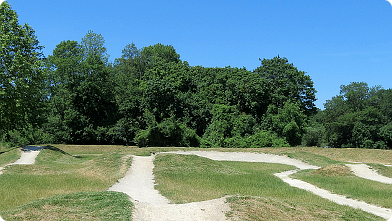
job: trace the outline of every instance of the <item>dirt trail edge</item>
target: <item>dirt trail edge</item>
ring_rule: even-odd
[[[346,164],[346,166],[350,167],[350,168],[354,173],[356,176],[367,179],[379,182],[386,184],[392,184],[392,178],[386,177],[381,175],[376,171],[370,168],[368,165],[364,164]]]
[[[183,204],[169,204],[170,202],[167,198],[163,197],[158,191],[154,189],[153,170],[154,165],[153,164],[154,156],[144,157],[134,156],[131,167],[128,171],[124,178],[120,179],[118,183],[109,188],[109,191],[114,191],[123,192],[130,196],[135,206],[135,211],[133,215],[133,220],[138,221],[150,220],[159,221],[174,220],[191,221],[221,221],[226,220],[225,212],[230,210],[229,206],[225,203],[225,198],[217,199],[208,201]]]
[[[16,162],[8,164],[3,167],[0,167],[0,174],[4,173],[1,171],[6,167],[10,165],[19,164],[26,164],[26,165],[35,163],[35,159],[43,148],[44,147],[38,146],[25,146],[22,151],[21,156]]]
[[[149,157],[134,157],[132,165],[127,175],[109,190],[124,192],[129,195],[135,204],[134,220],[209,220],[227,220],[224,213],[230,210],[229,206],[225,202],[225,198],[201,202],[185,204],[168,204],[168,200],[160,195],[158,191],[154,189],[153,170],[153,164],[154,156]],[[307,164],[301,161],[284,156],[259,153],[226,152],[206,151],[191,151],[187,152],[181,151],[176,152],[167,152],[169,153],[189,155],[194,155],[220,161],[266,162],[267,163],[278,163],[296,166],[299,169],[275,174],[278,177],[293,187],[304,189],[341,205],[345,205],[365,211],[387,219],[392,217],[392,210],[371,205],[357,200],[349,199],[344,196],[333,194],[326,190],[317,187],[313,185],[300,180],[289,178],[289,175],[304,169],[318,169],[319,167]]]

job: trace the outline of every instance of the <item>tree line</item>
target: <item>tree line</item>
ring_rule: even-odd
[[[19,25],[16,13],[7,2],[3,2],[0,9],[1,34],[0,107],[0,140],[10,145],[22,145],[34,143],[110,144],[150,146],[243,147],[273,147],[307,145],[342,147],[391,148],[392,128],[390,106],[391,92],[378,87],[370,88],[364,83],[354,83],[342,87],[341,94],[326,102],[324,111],[318,110],[314,105],[316,91],[309,75],[299,70],[285,58],[278,56],[271,59],[262,59],[259,67],[251,71],[245,68],[225,67],[208,68],[200,66],[190,66],[186,61],[182,61],[173,46],[158,44],[138,49],[133,43],[125,46],[121,57],[109,62],[103,35],[89,31],[80,41],[64,40],[57,45],[52,54],[45,57],[33,30],[28,24]]]

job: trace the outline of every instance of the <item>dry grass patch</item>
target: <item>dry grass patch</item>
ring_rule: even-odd
[[[59,194],[86,191],[102,191],[106,190],[124,176],[126,170],[126,166],[129,162],[123,154],[119,152],[110,152],[94,154],[85,154],[77,157],[53,146],[42,150],[36,159],[36,165],[13,165],[6,168],[0,179],[0,210],[5,210],[14,208],[32,201],[33,200]]]
[[[339,220],[384,220],[371,215],[367,216],[363,216],[363,214],[350,213],[343,211],[336,210],[325,205],[318,205],[306,203],[296,203],[284,200],[262,197],[240,196],[228,197],[227,201],[230,205],[231,211],[227,213],[227,216],[233,220],[247,220],[251,221],[272,220],[310,221],[315,221],[326,220],[330,221]]]
[[[58,195],[46,198],[47,199],[40,199],[6,212],[1,215],[7,220],[28,220],[53,221],[76,220],[131,220],[133,206],[126,194],[108,191],[102,192],[84,192]]]
[[[348,176],[353,175],[350,168],[346,166],[339,164],[334,164],[332,165],[327,166],[323,168],[322,168],[312,171],[312,174],[316,175],[331,176]]]
[[[349,148],[304,148],[306,151],[323,156],[327,157],[334,160],[341,161],[349,162],[349,161],[369,163],[388,164],[392,164],[392,150],[369,149]]]

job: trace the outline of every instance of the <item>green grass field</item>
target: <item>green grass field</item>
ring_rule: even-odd
[[[156,166],[154,171],[157,184],[156,188],[165,196],[176,203],[181,203],[199,201],[219,198],[225,196],[233,196],[228,199],[233,211],[228,215],[234,217],[240,217],[241,220],[275,220],[383,220],[382,218],[345,206],[341,206],[302,190],[290,186],[272,174],[295,168],[291,166],[279,164],[237,162],[215,161],[196,156],[189,156],[170,154],[166,155],[162,154],[157,156],[155,162]]]
[[[384,150],[305,148],[216,149],[178,148],[142,148],[118,146],[70,145],[54,145],[41,151],[34,165],[13,165],[6,168],[0,178],[0,214],[7,220],[73,220],[77,219],[94,220],[130,220],[132,205],[125,194],[105,191],[124,175],[131,162],[130,154],[144,156],[159,152],[183,150],[263,152],[289,156],[323,168],[317,171],[303,171],[294,176],[334,192],[382,206],[392,208],[391,202],[387,197],[392,195],[392,186],[365,180],[354,176],[342,166],[345,161],[356,161],[365,162],[385,175],[392,178],[392,168],[380,164],[392,164],[392,151]],[[277,164],[216,161],[200,157],[189,155],[161,154],[156,156],[154,171],[160,192],[174,203],[182,203],[200,201],[227,196],[232,210],[227,216],[241,220],[382,220],[382,218],[345,206],[341,206],[302,190],[290,186],[272,174],[294,168],[292,166]],[[18,148],[0,153],[0,166],[15,161],[20,155]]]
[[[35,165],[12,165],[7,167],[0,176],[0,211],[3,211],[2,216],[6,217],[13,212],[5,212],[17,208],[38,199],[42,199],[60,194],[66,194],[82,192],[94,192],[105,191],[124,175],[131,162],[123,152],[126,147],[115,147],[111,148],[95,147],[89,150],[75,146],[68,148],[73,150],[68,152],[53,146],[49,146],[49,148],[43,149],[36,159]],[[80,201],[85,201],[83,197],[90,198],[88,193],[85,197],[82,193]],[[0,159],[9,157],[10,156],[1,154]],[[20,207],[30,211],[31,207]],[[122,208],[122,204],[117,206]]]
[[[17,148],[10,148],[12,149],[8,149],[0,151],[0,167],[4,167],[7,164],[15,162],[16,160],[20,158],[21,151]]]

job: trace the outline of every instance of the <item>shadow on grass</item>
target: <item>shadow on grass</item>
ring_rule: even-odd
[[[8,148],[1,150],[0,151],[0,155],[5,154],[9,152],[18,148],[19,147],[11,147],[13,148]]]
[[[50,150],[59,152],[65,155],[71,156],[75,158],[82,158],[81,156],[73,155],[70,154],[54,146],[48,145],[49,146],[45,146],[44,149],[48,149]]]

